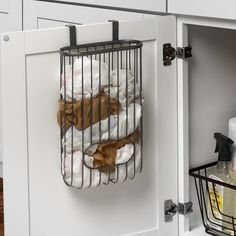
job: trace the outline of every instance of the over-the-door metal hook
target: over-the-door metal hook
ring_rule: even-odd
[[[68,28],[69,26],[70,34],[70,46],[76,46],[76,26],[74,25],[67,25]]]
[[[118,41],[119,39],[119,22],[116,20],[110,20],[107,22],[112,22],[113,23],[112,30],[113,39],[111,40],[115,41]]]

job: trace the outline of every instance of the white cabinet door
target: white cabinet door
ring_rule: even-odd
[[[133,20],[140,19],[144,18],[144,15],[140,13],[136,13],[104,9],[94,8],[90,7],[74,6],[66,4],[58,4],[46,2],[37,1],[33,0],[24,0],[24,30],[33,29],[37,29],[53,27],[64,26],[67,24],[83,24],[103,22],[114,19],[119,20]]]
[[[59,94],[59,49],[69,44],[69,31],[67,27],[20,32],[8,34],[9,40],[4,40],[6,35],[2,34],[0,38],[1,44],[1,74],[3,82],[3,98],[4,176],[5,236],[48,236],[53,235],[62,236],[66,235],[75,236],[79,235],[94,236],[122,236],[126,235],[153,236],[178,235],[178,215],[169,223],[165,223],[163,205],[165,199],[172,199],[177,203],[177,154],[176,63],[168,67],[163,67],[162,56],[162,45],[166,42],[176,45],[176,19],[172,15],[153,19],[120,22],[120,39],[135,39],[143,41],[143,90],[145,102],[144,109],[144,172],[133,181],[83,190],[72,189],[65,185],[60,174],[60,133],[56,120],[56,116]],[[107,23],[94,24],[77,26],[77,44],[112,40],[112,23]]]
[[[122,9],[132,9],[140,11],[159,12],[166,12],[166,5],[167,1],[165,0],[146,0],[148,1],[138,0],[134,1],[134,0],[88,0],[45,0],[48,2],[52,2],[60,4],[63,3],[69,3],[75,5],[93,5],[99,7],[105,7],[109,8],[110,7]],[[44,0],[38,0],[41,1],[46,1]]]
[[[12,31],[21,30],[22,28],[22,1],[16,0],[1,0],[0,3],[0,32]]]
[[[197,0],[199,1],[193,0],[168,0],[168,12],[170,13],[174,13],[188,15],[202,16],[218,18],[232,19],[236,19],[236,14],[235,10],[236,6],[236,2],[233,0],[229,0],[225,2],[224,1],[206,0]]]

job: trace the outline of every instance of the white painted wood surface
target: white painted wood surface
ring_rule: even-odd
[[[82,24],[105,22],[111,19],[122,20],[132,20],[143,19],[144,15],[140,13],[136,13],[128,12],[113,10],[102,9],[89,7],[73,6],[64,4],[59,4],[44,2],[40,2],[32,0],[24,0],[24,30],[33,29],[40,29],[44,28],[64,26],[69,23],[72,24],[78,24],[78,23]]]
[[[236,6],[236,2],[233,0],[227,0],[227,2],[222,1],[210,0],[168,0],[168,13],[173,13],[186,15],[199,16],[218,18],[232,19],[236,20],[236,12],[235,10]]]
[[[107,6],[121,8],[135,9],[138,10],[150,11],[155,12],[153,11],[160,12],[166,12],[166,1],[164,0],[149,0],[145,1],[139,0],[134,1],[134,0],[89,0],[64,0],[64,2],[70,2],[86,4],[90,4],[102,6]]]
[[[205,233],[205,230],[203,226],[201,225],[199,225],[199,226],[192,229],[184,234],[184,236],[209,236],[209,234]]]
[[[172,66],[163,66],[163,43],[171,43],[173,47],[176,47],[176,20],[174,16],[170,16],[168,17],[158,17],[159,20],[157,24],[158,31],[157,40],[157,66],[158,80],[157,95],[156,99],[158,100],[157,115],[157,124],[158,128],[156,145],[158,146],[158,160],[159,184],[160,185],[158,193],[159,201],[159,226],[160,230],[159,235],[178,235],[178,231],[173,230],[178,228],[178,214],[173,218],[173,222],[168,223],[164,222],[164,201],[171,198],[174,202],[178,202],[178,190],[176,187],[178,184],[178,179],[173,178],[174,176],[178,176],[177,171],[177,89],[176,66],[176,60],[172,61]]]
[[[190,201],[189,196],[189,138],[188,133],[189,135],[188,112],[188,74],[188,60],[177,59],[177,68],[178,76],[177,88],[178,94],[177,98],[178,116],[178,165],[178,184],[180,189],[178,197],[178,201],[184,203]],[[187,26],[182,21],[178,19],[177,22],[177,39],[178,39],[177,43],[178,47],[183,47],[188,46],[188,30]],[[179,214],[179,235],[182,235],[189,230],[189,215],[185,216]]]
[[[58,52],[59,48],[69,44],[68,28],[49,29],[15,33],[10,33],[8,42],[3,41],[4,35],[1,35],[1,58],[4,98],[3,102],[4,120],[4,158],[6,162],[4,166],[5,185],[6,236],[43,236],[55,235],[59,236],[90,235],[116,236],[127,235],[165,235],[158,232],[171,232],[171,236],[177,236],[177,218],[171,223],[163,224],[163,201],[165,197],[177,198],[177,167],[176,154],[173,146],[170,150],[169,145],[176,145],[177,132],[177,125],[173,121],[176,114],[176,102],[175,98],[176,84],[176,75],[174,67],[164,68],[161,63],[162,55],[158,55],[162,48],[163,41],[172,38],[171,42],[175,45],[175,18],[168,16],[154,19],[120,22],[120,39],[133,38],[144,41],[143,56],[143,83],[145,102],[144,115],[144,172],[133,181],[81,191],[69,188],[65,185],[60,175],[59,130],[56,120],[57,101],[59,94],[59,57]],[[77,26],[78,43],[107,40],[111,40],[112,23]],[[162,90],[169,91],[167,86],[173,81],[171,88],[172,96],[168,95],[168,101],[161,100],[158,93],[163,94]],[[165,132],[163,125],[172,121],[170,132]],[[12,109],[16,99],[12,99],[13,94],[18,98],[17,102],[21,104],[16,109]],[[159,112],[164,110],[166,104],[169,111],[165,114]],[[165,37],[166,27],[171,29]],[[12,70],[12,62],[16,65],[16,69]],[[16,115],[19,122],[13,122]],[[163,170],[169,169],[168,174]],[[13,91],[12,84],[16,84]],[[168,142],[164,141],[169,137]]]
[[[147,230],[134,233],[127,235],[125,236],[158,236],[159,234],[158,233],[158,229],[150,229],[152,230]]]
[[[22,26],[22,2],[18,0],[1,0],[0,3],[0,33],[8,31],[12,31],[21,30]],[[1,100],[2,96],[1,89],[0,91],[0,164],[0,175],[2,178],[2,105]],[[1,86],[1,79],[0,81],[0,88]]]
[[[0,13],[8,13],[9,1],[10,0],[1,0],[0,3]]]
[[[0,32],[12,31],[21,30],[22,26],[22,1],[18,0],[1,0],[0,7]]]
[[[5,236],[11,236],[15,235],[24,236],[29,236],[29,231],[28,184],[28,173],[27,120],[26,93],[25,66],[24,33],[10,33],[10,41],[3,40],[4,34],[1,35],[1,51],[1,70],[0,70],[2,82],[2,100],[3,122],[3,141],[4,181],[4,212]]]

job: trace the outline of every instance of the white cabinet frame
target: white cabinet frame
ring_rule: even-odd
[[[216,18],[230,19],[234,20],[236,19],[236,15],[235,11],[236,3],[234,0],[223,1],[207,0],[197,0],[199,1],[193,0],[168,0],[168,13],[179,14],[193,16],[213,17]]]

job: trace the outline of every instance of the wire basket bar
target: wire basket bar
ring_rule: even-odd
[[[213,235],[219,236],[228,235],[236,235],[236,218],[234,212],[226,212],[222,207],[222,199],[219,193],[221,191],[226,191],[232,196],[236,195],[236,186],[229,183],[223,182],[213,178],[209,174],[211,169],[217,165],[217,162],[212,162],[214,163],[207,164],[190,170],[189,173],[194,179],[198,202],[200,210],[202,221],[205,228],[206,233]],[[232,210],[233,208],[233,202],[229,202],[229,204],[232,204]]]
[[[122,182],[128,179],[134,179],[137,173],[141,172],[143,164],[142,158],[143,140],[142,136],[143,130],[142,62],[142,50],[143,42],[135,40],[118,40],[114,41],[78,45],[74,45],[62,48],[60,51],[60,92],[59,107],[57,118],[60,128],[61,152],[61,171],[64,181],[68,186],[72,186],[80,189],[99,186],[103,184]]]

